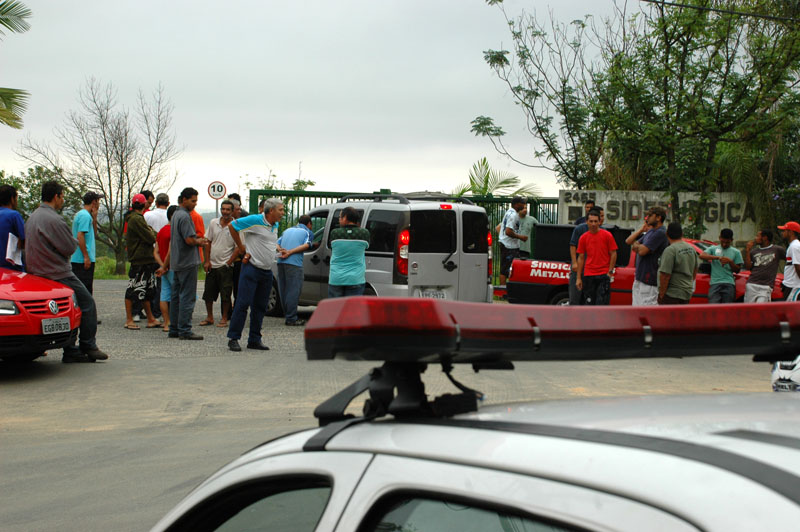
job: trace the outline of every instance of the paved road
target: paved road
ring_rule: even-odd
[[[98,344],[112,356],[107,363],[61,365],[59,352],[22,368],[0,364],[0,527],[5,531],[55,530],[146,530],[203,478],[247,449],[290,430],[314,426],[313,407],[365,373],[373,364],[339,362],[305,362],[301,328],[285,327],[280,319],[267,318],[264,325],[265,341],[272,351],[231,353],[226,348],[225,330],[214,327],[196,328],[207,337],[202,343],[169,339],[158,329],[131,331],[123,329],[123,281],[97,281],[96,296],[103,324],[99,327]],[[459,380],[486,393],[488,403],[655,393],[704,393],[769,391],[769,368],[751,362],[747,357],[600,362],[518,364],[515,372],[456,372]],[[448,381],[431,368],[424,378],[430,395],[453,391]],[[198,304],[194,323],[204,316]]]

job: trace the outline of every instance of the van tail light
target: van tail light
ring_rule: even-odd
[[[408,253],[410,238],[409,230],[405,229],[399,235],[397,247],[397,270],[402,275],[408,275]]]
[[[487,276],[490,283],[493,275],[493,253],[492,248],[493,240],[491,231],[487,231],[488,253],[488,257]]]

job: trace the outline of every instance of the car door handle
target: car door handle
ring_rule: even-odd
[[[320,260],[317,255],[313,255],[310,259],[311,262],[316,265],[317,264],[321,261]]]
[[[443,266],[448,272],[452,272],[454,270],[458,267],[458,265],[452,261],[448,261],[448,262],[443,265]]]

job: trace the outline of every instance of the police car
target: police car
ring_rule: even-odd
[[[304,333],[309,360],[365,360],[383,364],[316,408],[319,427],[281,437],[249,451],[202,483],[152,529],[158,531],[253,530],[330,531],[387,531],[678,530],[792,530],[800,520],[800,394],[766,394],[654,397],[546,402],[477,408],[481,395],[456,381],[454,367],[485,371],[511,369],[517,361],[559,360],[573,362],[596,359],[754,354],[754,360],[767,362],[794,358],[800,347],[800,305],[785,303],[762,305],[717,305],[713,313],[701,307],[609,308],[600,314],[589,308],[497,305],[489,314],[481,304],[420,299],[363,297],[327,300],[318,307]],[[429,398],[421,374],[439,366],[456,386],[456,393]],[[348,413],[349,403],[362,393],[368,394],[361,417]]]

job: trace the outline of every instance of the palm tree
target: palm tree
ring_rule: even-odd
[[[20,129],[22,125],[21,115],[25,112],[29,93],[23,90],[0,87],[0,122],[10,127]],[[5,35],[3,28],[11,32],[21,33],[26,31],[31,27],[25,19],[30,17],[32,13],[27,7],[17,0],[0,0],[0,37]]]
[[[521,186],[519,177],[508,172],[491,169],[485,156],[474,164],[469,173],[469,182],[458,186],[452,193],[456,196],[470,195],[477,196],[516,196],[537,197],[539,193],[535,185],[531,184]]]

